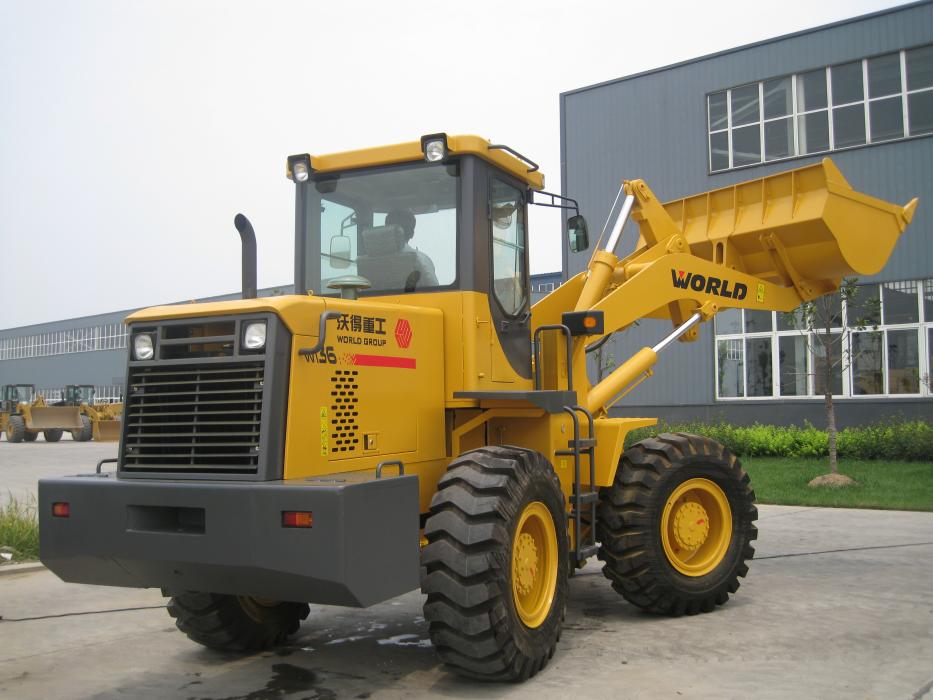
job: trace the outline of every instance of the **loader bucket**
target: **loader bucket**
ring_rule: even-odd
[[[99,420],[94,424],[93,433],[93,440],[103,442],[112,442],[119,441],[121,433],[122,421],[118,420]]]
[[[665,209],[685,236],[693,254],[781,285],[813,288],[815,297],[819,287],[836,287],[839,283],[819,284],[855,274],[872,275],[881,270],[890,256],[899,237],[911,220],[917,204],[916,198],[903,207],[855,191],[829,158],[823,162],[663,204]]]
[[[34,431],[52,429],[75,430],[81,429],[82,423],[80,416],[80,406],[32,406],[27,416],[26,428]]]

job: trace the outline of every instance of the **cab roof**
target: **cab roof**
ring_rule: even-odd
[[[328,172],[391,164],[424,160],[421,140],[316,156],[311,156],[311,167],[315,172]],[[544,188],[544,175],[532,164],[522,160],[500,146],[496,148],[490,141],[474,135],[454,135],[445,137],[450,155],[469,154],[475,155],[498,167],[528,184],[531,188],[539,190]]]

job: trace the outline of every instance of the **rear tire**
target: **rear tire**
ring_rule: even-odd
[[[751,542],[757,538],[755,496],[739,460],[720,444],[707,438],[679,433],[665,434],[638,443],[624,453],[612,486],[601,490],[597,532],[601,545],[598,556],[604,563],[603,573],[626,600],[648,612],[677,616],[710,611],[727,601],[749,569],[746,563],[755,554]]]
[[[25,422],[21,416],[15,415],[11,415],[8,420],[6,432],[8,442],[13,443],[19,443],[24,441],[26,435]]]
[[[518,447],[490,446],[465,453],[450,463],[433,499],[425,533],[429,543],[422,551],[422,591],[428,595],[424,610],[431,640],[441,660],[456,673],[484,680],[522,681],[538,673],[553,656],[560,634],[566,603],[569,559],[565,501],[558,478],[547,459],[539,453]]]
[[[46,442],[58,442],[61,438],[63,434],[63,429],[48,429],[43,431],[44,438]]]
[[[37,432],[31,432],[27,430],[24,433],[23,438],[25,442],[34,442],[37,440],[39,433]]]
[[[93,433],[90,419],[85,415],[80,415],[80,419],[82,424],[82,428],[77,430],[70,431],[74,441],[81,442],[90,441]]]
[[[261,650],[277,645],[299,629],[300,621],[307,618],[310,610],[308,604],[272,601],[267,602],[255,598],[222,594],[194,592],[181,592],[172,595],[167,607],[169,613],[175,620],[177,627],[193,641],[214,650],[244,652]]]

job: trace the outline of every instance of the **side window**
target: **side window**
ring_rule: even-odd
[[[510,315],[517,315],[525,305],[525,245],[526,247],[524,195],[521,191],[494,177],[491,181],[489,208],[491,221],[493,273],[493,292],[505,312]]]

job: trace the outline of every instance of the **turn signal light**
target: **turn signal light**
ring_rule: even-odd
[[[54,517],[60,517],[65,518],[70,517],[70,504],[67,502],[55,502],[52,506],[52,513]]]
[[[313,524],[312,512],[294,511],[286,511],[282,513],[282,526],[292,528],[311,528]]]

